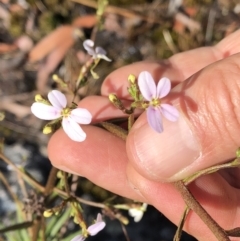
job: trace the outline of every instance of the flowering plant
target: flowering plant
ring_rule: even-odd
[[[148,123],[153,130],[160,134],[164,131],[163,121],[162,117],[172,122],[176,122],[179,117],[179,113],[176,107],[174,107],[166,97],[171,92],[171,81],[166,77],[162,77],[156,84],[153,78],[149,72],[143,70],[138,77],[130,74],[128,78],[129,84],[128,91],[132,99],[129,109],[125,107],[121,99],[115,93],[109,94],[109,99],[115,107],[119,109],[128,115],[128,131],[124,130],[118,126],[108,122],[97,123],[109,131],[125,140],[128,132],[134,124],[136,109],[146,110],[146,114]],[[32,113],[37,117],[44,120],[52,120],[44,128],[43,132],[47,134],[55,130],[55,126],[61,124],[65,132],[73,141],[82,142],[87,138],[85,133],[79,124],[83,125],[90,124],[92,119],[91,113],[86,109],[80,108],[75,104],[67,105],[67,100],[64,94],[57,90],[53,90],[48,95],[48,101],[39,95],[35,97],[36,102],[31,107]],[[221,238],[220,240],[228,240],[228,234],[210,217],[185,186],[200,176],[216,171],[224,167],[232,167],[240,165],[238,158],[224,166],[218,166],[207,169],[181,181],[174,183],[175,188],[181,193],[187,207],[183,214],[180,224],[175,236],[174,241],[179,240],[184,222],[190,209],[196,212],[199,216],[209,227],[216,236]],[[69,201],[72,207],[71,215],[75,223],[80,225],[82,232],[75,237],[70,241],[84,241],[89,235],[94,236],[105,227],[106,223],[102,219],[102,217],[99,213],[95,223],[87,227],[82,216],[82,210],[76,198],[70,195],[66,173],[62,173],[60,178],[70,198],[61,205],[45,212],[47,217],[62,210]],[[90,40],[86,40],[83,44],[91,58],[82,68],[73,93],[75,96],[79,89],[87,83],[87,77],[90,72],[96,79],[97,75],[93,70],[99,62],[100,59],[111,61],[106,55],[106,51],[100,47],[94,48],[94,42]],[[133,217],[135,222],[139,222],[142,218],[148,204],[144,203],[139,205],[129,204],[101,205],[101,207],[107,215],[112,216],[119,219],[122,223],[127,224],[128,220],[119,214],[119,209],[124,209],[128,210],[129,215]]]
[[[64,94],[57,90],[52,90],[48,95],[48,100],[50,101],[45,100],[39,95],[35,98],[36,102],[31,106],[31,110],[34,115],[39,118],[45,120],[55,120],[44,127],[44,133],[48,134],[48,133],[52,132],[52,125],[57,123],[61,121],[62,126],[67,135],[73,140],[80,142],[85,140],[86,136],[85,132],[82,129],[78,124],[88,124],[92,121],[92,116],[90,112],[86,109],[78,108],[74,105],[67,107],[67,100]]]
[[[234,56],[228,56],[237,51],[234,45],[237,34],[217,46],[213,52],[207,48],[179,54],[161,63],[152,63],[142,62],[124,67],[109,75],[105,80],[101,88],[102,96],[93,96],[81,101],[86,95],[99,93],[103,76],[133,60],[151,57],[153,47],[157,50],[154,54],[157,58],[165,52],[164,45],[160,49],[152,46],[149,40],[143,47],[144,36],[139,37],[140,28],[149,26],[159,36],[158,20],[149,15],[110,6],[103,13],[109,0],[96,0],[92,7],[98,6],[96,16],[88,15],[71,20],[66,14],[66,7],[70,6],[74,17],[78,12],[85,13],[88,4],[92,5],[91,0],[81,4],[60,1],[62,5],[50,6],[52,1],[36,1],[36,5],[31,2],[26,13],[20,14],[24,19],[26,33],[36,41],[43,33],[36,28],[35,24],[40,25],[44,33],[50,31],[43,22],[51,20],[50,8],[54,10],[53,16],[59,15],[61,20],[55,23],[61,26],[47,36],[28,53],[22,47],[22,36],[12,44],[0,43],[0,62],[1,76],[4,82],[0,89],[1,109],[13,113],[8,122],[9,113],[0,112],[1,129],[7,136],[9,131],[22,134],[25,128],[21,125],[15,127],[14,122],[19,120],[30,129],[26,139],[34,142],[40,153],[33,151],[20,153],[20,161],[35,166],[34,160],[43,154],[46,161],[46,140],[38,132],[43,123],[47,122],[43,128],[43,134],[52,133],[61,128],[51,139],[48,146],[48,151],[53,167],[47,161],[47,169],[32,172],[27,165],[19,167],[19,161],[12,158],[15,165],[8,160],[9,151],[5,152],[2,139],[0,142],[0,160],[6,162],[7,168],[0,163],[0,180],[16,204],[17,211],[15,216],[10,215],[14,225],[3,227],[9,217],[0,224],[0,239],[23,241],[46,241],[50,240],[73,241],[82,241],[97,235],[100,231],[112,234],[111,227],[104,228],[112,218],[119,221],[127,240],[132,240],[124,226],[131,222],[146,221],[145,213],[149,202],[168,216],[175,222],[181,207],[186,207],[181,217],[174,241],[180,241],[183,227],[210,240],[229,241],[240,237],[240,229],[233,226],[239,216],[230,214],[239,207],[237,200],[237,182],[228,176],[234,172],[227,170],[212,174],[218,170],[240,166],[240,150],[236,153],[237,158],[229,160],[235,153],[230,153],[238,142],[237,132],[232,134],[237,126],[236,115],[231,115],[232,111],[225,111],[230,106],[238,107],[237,91],[231,91],[235,81],[220,80],[220,85],[213,86],[212,80],[208,87],[219,87],[221,92],[209,92],[198,79],[214,75],[204,75],[219,65],[230,67],[234,62]],[[36,70],[36,87],[41,94],[35,96],[35,103],[23,106],[30,94],[13,95],[16,90],[9,88],[12,96],[5,96],[4,87],[16,86],[11,82],[23,78],[22,70]],[[197,189],[201,188],[201,181],[188,189],[188,185],[199,177],[210,173],[212,177],[206,177],[214,192],[201,198],[199,203],[191,193],[191,189],[198,196]],[[169,51],[176,52],[183,46],[175,46],[177,38],[171,39],[171,31],[161,29]],[[219,219],[225,230],[210,216],[201,204],[202,202],[210,211],[219,210],[225,219]],[[1,1],[0,12],[3,7],[10,14],[19,10],[16,3],[11,9],[11,2],[19,2],[27,0],[9,1]],[[9,173],[15,171],[17,180],[13,192],[9,189],[14,181],[6,182],[5,170]],[[226,132],[229,137],[216,148],[206,145],[215,138],[224,137]],[[110,39],[103,39],[102,43],[112,49],[108,52],[91,39],[108,36]],[[117,196],[97,186],[104,186],[109,190],[137,200],[131,200]],[[23,90],[30,90],[26,80],[18,86]],[[151,11],[156,5],[155,1],[146,1],[153,3],[144,5]],[[191,223],[192,220],[203,221],[206,227]],[[30,110],[38,118],[45,121],[40,121],[28,115]],[[172,76],[176,82],[182,82],[172,89]],[[205,69],[204,67],[216,61],[216,57],[221,61]],[[216,186],[218,179],[229,185]],[[189,65],[200,52],[199,61]],[[52,79],[55,83],[48,83],[49,75],[54,72]],[[93,28],[90,39],[83,39],[89,32]],[[92,216],[93,208],[102,214]],[[161,184],[162,177],[172,183]],[[16,193],[25,198],[22,204]],[[223,196],[222,187],[226,192],[225,199],[217,197]],[[97,32],[100,27],[105,27],[104,32]],[[207,226],[213,234],[208,237]],[[9,74],[10,84],[4,81]],[[200,170],[211,164],[220,164]],[[105,95],[113,92],[109,96],[110,104]],[[107,21],[100,21],[103,14]],[[120,110],[113,110],[111,103]],[[182,195],[182,203],[176,192]],[[178,17],[177,8],[173,16]],[[215,205],[215,198],[221,205]],[[194,22],[193,15],[188,20]],[[119,79],[129,74],[127,79]],[[208,93],[213,94],[213,98],[209,98]],[[33,194],[29,191],[29,187],[34,190]],[[205,126],[214,127],[205,130]],[[225,70],[216,68],[217,72]]]
[[[146,108],[147,112],[147,117],[149,125],[157,132],[161,133],[162,131],[163,133],[163,127],[161,115],[162,115],[167,119],[174,122],[177,121],[179,114],[177,110],[174,106],[167,104],[165,104],[161,103],[161,99],[168,95],[171,89],[171,83],[169,79],[165,77],[161,78],[158,83],[156,87],[156,85],[150,73],[146,71],[144,71],[139,74],[138,81],[138,85],[141,93],[144,98],[144,99],[148,101],[148,103],[144,103],[144,107],[142,108]]]

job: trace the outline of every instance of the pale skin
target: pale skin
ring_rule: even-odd
[[[154,133],[147,123],[146,114],[142,113],[131,130],[126,142],[114,135],[104,130],[94,126],[82,126],[87,135],[86,140],[80,144],[69,139],[62,129],[58,130],[50,139],[48,150],[50,159],[53,165],[60,169],[85,177],[100,186],[120,195],[148,203],[154,206],[177,225],[184,208],[184,203],[180,195],[170,182],[182,179],[202,169],[228,161],[235,157],[235,151],[240,145],[240,53],[240,30],[222,40],[216,46],[197,49],[175,55],[166,61],[157,63],[141,62],[126,66],[115,71],[106,78],[102,86],[102,96],[95,96],[87,97],[79,103],[80,107],[87,108],[92,114],[94,123],[101,121],[122,116],[124,115],[109,103],[108,94],[115,93],[120,98],[127,100],[129,96],[127,92],[127,78],[129,74],[137,75],[144,70],[150,72],[156,81],[163,76],[168,77],[172,82],[173,88],[170,94],[164,101],[169,102],[176,106],[185,120],[198,144],[199,154],[195,162],[191,155],[185,154],[183,161],[189,164],[182,173],[176,175],[175,168],[180,157],[177,152],[175,157],[168,160],[168,152],[164,151],[164,156],[169,164],[167,169],[160,167],[159,159],[162,154],[162,148],[158,146],[158,136],[163,134]],[[212,217],[218,222],[220,226],[227,230],[240,226],[240,174],[239,169],[231,169],[201,177],[190,185],[190,189],[196,198]],[[190,212],[183,229],[201,241],[216,241],[215,237],[197,215]],[[240,238],[229,238],[233,241],[240,240]],[[168,124],[164,122],[167,134]],[[174,149],[170,149],[169,154],[174,153]],[[163,150],[168,150],[165,145]]]

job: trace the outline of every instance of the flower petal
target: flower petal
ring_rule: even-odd
[[[48,98],[50,102],[53,106],[58,108],[61,109],[65,108],[67,104],[67,100],[64,94],[57,90],[52,90],[50,93],[49,91]]]
[[[151,107],[151,106],[147,108],[147,119],[149,124],[155,131],[159,133],[163,132],[163,127],[161,115],[160,110],[157,108]]]
[[[70,240],[72,241],[84,241],[85,239],[81,234],[76,236],[72,239]]]
[[[37,117],[40,119],[47,120],[53,120],[58,118],[61,117],[61,110],[53,106],[48,105],[41,103],[36,102],[32,104],[31,109],[32,113]]]
[[[128,210],[129,214],[129,215],[133,217],[135,222],[139,222],[142,218],[143,216],[143,211],[135,208],[132,208]]]
[[[157,96],[158,98],[162,98],[164,97],[170,92],[171,88],[171,82],[168,78],[164,77],[163,78],[162,77],[158,83],[157,88]]]
[[[179,116],[179,112],[178,111],[174,106],[167,104],[161,104],[161,111],[163,116],[170,121],[174,122],[178,120]]]
[[[92,119],[92,115],[91,114],[87,109],[81,108],[77,108],[71,111],[71,118],[76,122],[80,124],[88,124],[90,123]]]
[[[88,52],[89,55],[91,55],[95,56],[95,52],[93,48],[94,44],[94,42],[92,40],[88,39],[84,41],[83,44],[84,49]]]
[[[156,85],[150,73],[146,71],[144,71],[140,73],[138,79],[138,85],[141,93],[146,100],[151,101],[153,97],[154,99],[156,96]]]
[[[86,134],[82,129],[79,124],[70,117],[66,117],[68,118],[63,118],[62,122],[62,126],[64,130],[69,137],[71,139],[75,141],[80,142],[84,141],[86,138]]]
[[[106,56],[106,51],[101,47],[96,47],[95,53],[96,51],[96,57],[100,59],[103,59],[109,62],[113,61],[112,60]]]
[[[95,49],[95,53],[98,54],[102,55],[106,55],[106,51],[101,47],[96,47]]]
[[[104,59],[106,61],[111,62],[112,60],[105,55],[97,54],[97,58],[100,59]]]
[[[87,229],[90,235],[93,236],[95,235],[103,229],[106,225],[106,223],[102,221],[103,222],[98,222],[88,227],[88,229]]]
[[[99,213],[98,212],[96,222],[102,222],[102,215]]]

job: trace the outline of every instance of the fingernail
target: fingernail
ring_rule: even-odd
[[[181,172],[181,176],[184,176],[184,169],[194,163],[198,158],[201,154],[201,149],[198,141],[195,137],[192,131],[189,126],[189,123],[183,115],[180,116],[177,122],[171,122],[167,120],[163,119],[163,123],[164,131],[160,133],[155,132],[148,124],[147,122],[138,129],[134,131],[134,137],[135,153],[137,153],[140,168],[152,178],[156,180],[171,181],[171,177],[175,176],[177,173]]]

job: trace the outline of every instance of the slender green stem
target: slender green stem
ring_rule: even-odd
[[[0,154],[0,158],[7,164],[11,166],[14,170],[15,171],[21,176],[22,176],[25,181],[30,185],[34,187],[38,190],[43,193],[45,189],[43,186],[42,186],[36,181],[29,176],[23,171],[20,169],[14,164],[6,157],[1,153]]]
[[[17,196],[12,190],[9,183],[3,174],[0,172],[0,179],[5,186],[13,200],[14,200],[15,203],[19,205],[20,202]]]
[[[201,176],[210,174],[218,171],[222,169],[238,167],[240,166],[240,158],[237,158],[232,161],[227,163],[226,163],[215,166],[210,167],[206,169],[205,169],[193,174],[192,176],[188,177],[185,179],[183,181],[186,186]]]
[[[83,203],[87,205],[103,209],[106,208],[106,205],[102,204],[103,203],[98,203],[86,200],[79,197],[75,197],[77,201],[78,200],[81,203]],[[64,198],[68,198],[68,194],[64,191],[56,187],[52,190],[55,192],[59,195],[63,197]]]
[[[38,189],[42,194],[46,188],[42,186],[37,182],[29,176],[24,172],[22,171],[7,158],[1,153],[0,152],[0,157],[4,162],[12,167],[27,183],[33,187]],[[101,208],[103,209],[107,207],[104,204],[100,203],[98,203],[86,200],[79,197],[74,197],[80,202],[86,204],[90,206]],[[68,194],[64,191],[56,187],[53,187],[53,191],[64,198],[68,198]]]

